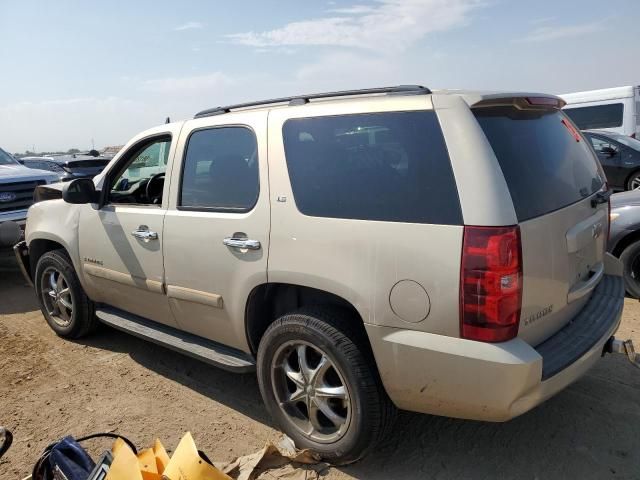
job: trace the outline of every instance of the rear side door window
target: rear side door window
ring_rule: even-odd
[[[259,192],[259,174],[256,136],[250,128],[239,126],[212,128],[194,131],[189,137],[184,160],[178,209],[189,210],[246,212],[251,210],[256,204]]]
[[[283,125],[283,136],[287,166],[295,201],[300,212],[309,216],[383,221],[456,225],[463,224],[456,185],[445,144],[435,112],[431,111],[358,114],[290,119]]]

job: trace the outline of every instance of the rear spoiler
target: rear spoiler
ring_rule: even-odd
[[[493,94],[474,99],[467,98],[466,100],[476,100],[475,102],[469,103],[470,107],[474,109],[478,108],[499,107],[513,107],[522,110],[547,110],[551,109],[558,110],[564,107],[567,103],[561,98],[553,95],[532,93],[530,94]]]

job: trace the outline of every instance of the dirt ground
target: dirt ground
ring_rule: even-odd
[[[114,431],[125,435],[141,446],[148,446],[158,436],[168,448],[174,448],[184,432],[191,431],[199,447],[214,461],[227,461],[258,450],[267,442],[281,438],[263,407],[254,375],[233,375],[106,327],[90,338],[75,342],[61,340],[50,331],[38,309],[31,289],[25,285],[12,259],[0,259],[0,423],[15,432],[14,446],[0,462],[0,479],[19,479],[26,476],[45,445],[66,434],[79,435],[102,431]],[[610,356],[602,360],[588,375],[543,405],[509,423],[497,424],[465,421],[407,413],[401,414],[391,436],[372,455],[355,465],[323,472],[326,479],[544,479],[567,478],[600,479],[640,479],[640,373],[622,358]],[[633,338],[640,346],[640,304],[627,298],[621,336]]]

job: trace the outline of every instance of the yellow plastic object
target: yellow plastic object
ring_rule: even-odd
[[[190,433],[186,433],[173,454],[163,474],[164,478],[171,480],[231,480],[231,478],[215,467],[206,462],[199,454],[194,441]]]
[[[170,460],[162,443],[158,440],[155,441],[153,448],[146,449],[139,452],[137,457],[127,444],[120,439],[116,439],[112,448],[113,461],[107,476],[105,480],[162,480],[162,475]]]
[[[106,477],[105,480],[144,480],[140,468],[140,464],[137,457],[126,443],[120,439],[116,439],[112,448],[113,460]]]
[[[162,480],[161,471],[159,474],[157,469],[156,458],[153,449],[149,448],[142,451],[138,453],[138,459],[140,471],[142,475],[143,480]]]
[[[155,454],[156,468],[158,473],[161,474],[164,472],[170,460],[170,459],[165,449],[160,440],[156,439],[153,448],[154,456]]]

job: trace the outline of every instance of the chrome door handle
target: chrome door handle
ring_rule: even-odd
[[[259,250],[261,247],[260,241],[249,239],[243,238],[227,237],[223,239],[223,244],[230,247],[244,249],[255,250]]]
[[[152,231],[145,225],[140,225],[137,229],[132,232],[131,231],[131,235],[148,243],[150,240],[157,240],[158,236],[157,232]]]

